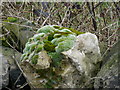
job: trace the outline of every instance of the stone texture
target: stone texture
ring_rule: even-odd
[[[6,87],[9,83],[9,66],[6,56],[5,58],[1,52],[0,53],[0,62],[1,60],[0,64],[1,62],[0,67],[0,71],[1,69],[0,74],[0,80],[1,78],[0,83],[0,89]],[[1,51],[1,50],[0,49],[0,51]]]
[[[96,36],[94,34],[88,33],[84,33],[86,34],[82,34],[78,36],[77,35],[77,39],[74,46],[73,47],[73,48],[67,51],[63,52],[62,53],[70,58],[72,62],[75,66],[79,72],[84,73],[85,73],[86,76],[90,76],[91,78],[91,75],[95,69],[95,67],[96,69],[95,64],[101,60],[100,57],[101,56],[100,51],[98,44],[98,40]]]
[[[120,48],[119,45],[120,47],[120,41],[118,41],[118,43],[111,48],[110,51],[109,50],[103,58],[103,61],[102,66],[96,77],[94,85],[94,88],[120,88],[120,73],[119,69],[120,61],[119,62],[120,58],[119,56],[120,54],[120,50],[119,52]]]
[[[21,53],[17,52],[14,50],[10,48],[2,46],[0,46],[0,60],[1,60],[3,64],[2,63],[2,68],[3,70],[2,75],[5,75],[2,77],[3,81],[2,79],[3,83],[2,81],[3,87],[2,88],[6,87],[9,83],[9,88],[13,89],[17,89],[18,88],[24,84],[26,82],[24,77],[23,76],[22,74],[20,78],[21,79],[18,79],[19,75],[21,74],[21,72],[16,63],[15,60],[19,60],[18,61],[20,60]],[[19,80],[17,82],[16,81],[17,79]],[[8,70],[9,67],[9,72]],[[15,81],[16,83],[15,85]]]

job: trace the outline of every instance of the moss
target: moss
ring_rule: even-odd
[[[84,32],[80,32],[71,28],[62,27],[61,29],[60,27],[60,30],[65,29],[67,29],[78,35],[80,34],[84,34]]]
[[[30,52],[34,51],[36,46],[37,46],[37,43],[32,43],[30,46]]]
[[[61,61],[63,57],[63,55],[61,53],[51,52],[47,54],[51,57],[52,61],[52,66],[57,67],[59,67],[61,65]]]
[[[44,45],[44,49],[47,51],[51,52],[55,52],[55,45],[49,41],[46,41]]]
[[[54,38],[54,33],[50,34],[48,36],[48,41],[52,41]]]
[[[42,37],[46,34],[43,33],[38,33],[40,34],[36,34],[33,36],[34,40],[35,41],[42,39],[40,38]]]
[[[14,22],[18,21],[18,19],[14,17],[9,17],[6,19],[10,22]]]
[[[60,29],[60,26],[54,25],[52,26],[56,29]]]
[[[33,53],[32,51],[28,57],[29,60],[33,59],[32,58],[35,54],[34,50]]]
[[[38,56],[39,55],[34,55],[31,60],[32,65],[33,64],[37,64]]]
[[[19,59],[22,61],[26,55],[27,54],[22,54],[21,58]]]
[[[53,33],[55,30],[56,29],[52,27],[54,26],[48,25],[47,25],[43,27],[39,29],[38,29],[37,33],[45,33],[45,34],[49,33]]]
[[[28,42],[32,42],[34,39],[33,38],[29,38]]]
[[[61,42],[60,42],[56,48],[55,49],[56,52],[59,53],[63,51],[66,51],[70,49],[70,47],[71,49],[74,43],[74,41],[70,40],[66,40]]]
[[[43,51],[43,46],[45,45],[42,44],[40,44],[36,46],[35,52],[37,53],[41,51],[42,49]]]

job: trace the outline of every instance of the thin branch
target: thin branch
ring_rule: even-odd
[[[22,75],[22,72],[21,72],[14,84],[15,86],[16,84]]]
[[[67,16],[67,12],[69,11],[70,6],[69,6],[66,11],[61,23],[60,26],[63,24]]]
[[[32,21],[28,19],[21,16],[19,17],[20,16],[9,15],[5,15],[1,17],[3,17],[7,16],[8,17],[15,17],[29,22],[32,22]],[[39,24],[34,22],[37,26]]]
[[[97,24],[95,20],[95,16],[94,7],[93,1],[91,5],[89,4],[91,3],[87,2],[87,6],[90,14],[91,14],[93,25],[95,32],[97,29]]]
[[[40,29],[38,28],[29,26],[23,25],[18,24],[9,22],[0,21],[0,23],[4,23],[11,24],[19,26],[24,27],[35,29]],[[33,29],[32,31],[36,33]]]
[[[102,29],[103,30],[112,26],[118,23],[119,22],[114,22],[116,23],[113,23],[107,26]]]
[[[10,32],[9,30],[7,33],[0,35],[0,38],[5,36],[9,34]]]
[[[98,2],[94,8],[95,9],[104,2],[99,2],[99,4]]]

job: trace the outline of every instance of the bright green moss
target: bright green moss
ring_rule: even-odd
[[[33,53],[32,51],[28,57],[29,60],[33,59],[32,58],[35,54],[34,50]]]
[[[21,58],[19,59],[22,61],[26,55],[27,54],[22,54]]]
[[[55,51],[58,53],[62,53],[60,52],[66,51],[70,49],[71,49],[74,44],[74,41],[70,40],[67,40],[60,42],[56,48],[55,47]]]
[[[48,35],[48,41],[52,41],[54,38],[54,33],[52,33]]]
[[[32,38],[31,37],[28,41],[25,46],[25,49],[23,51],[24,55],[23,53],[22,59],[24,59],[26,55],[27,58],[28,56],[30,60],[35,54],[36,54],[43,50],[45,50],[50,53],[51,52],[55,52],[55,53],[51,53],[50,56],[53,60],[53,61],[57,60],[56,61],[54,64],[58,63],[60,62],[56,62],[60,60],[58,59],[63,59],[59,57],[61,57],[61,55],[55,54],[58,53],[60,54],[63,51],[65,51],[69,50],[73,46],[76,39],[76,36],[80,34],[81,34],[83,33],[70,28],[62,27],[55,25],[47,25],[45,26],[41,28],[37,31],[37,35],[36,33]],[[27,54],[24,53],[29,53]],[[34,55],[33,53],[34,51]]]
[[[37,64],[37,61],[39,56],[37,54],[33,56],[31,60],[32,65],[33,64]]]
[[[54,66],[59,66],[61,61],[63,57],[64,56],[60,53],[55,52],[51,52],[47,54],[51,57],[51,58],[53,62],[53,66],[56,67]]]
[[[74,33],[78,35],[80,34],[84,34],[84,32],[80,32],[75,30],[71,28],[61,27],[60,30],[64,29],[68,29]]]
[[[47,25],[43,27],[39,29],[38,29],[37,33],[46,33],[44,34],[50,33],[54,33],[55,29],[56,28],[52,28],[54,27],[50,25]]]
[[[35,34],[33,37],[35,41],[40,40],[42,36],[43,37],[45,34],[46,33],[38,33],[40,34]]]
[[[43,46],[45,45],[41,44],[38,44],[36,47],[35,52],[37,53],[41,51],[42,49],[43,51]]]
[[[58,38],[53,39],[51,42],[56,45],[57,45],[61,42],[67,40],[75,41],[76,37],[75,35],[69,34],[66,36],[62,36]]]
[[[6,19],[10,22],[16,22],[18,19],[14,17],[9,17]]]

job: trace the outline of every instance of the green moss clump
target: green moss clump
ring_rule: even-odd
[[[46,41],[44,45],[44,49],[47,51],[51,52],[55,52],[55,45],[49,41]]]
[[[16,22],[18,19],[14,17],[9,17],[8,16],[7,21],[12,22]]]
[[[39,56],[37,54],[33,56],[31,60],[32,65],[33,64],[37,64],[37,60]]]
[[[45,34],[46,33],[38,33],[40,34],[36,34],[33,36],[34,40],[35,41],[40,40],[42,36],[43,38]]]
[[[38,44],[36,47],[35,52],[38,53],[42,50],[43,50],[43,46],[45,45],[42,44]]]
[[[47,25],[43,27],[39,29],[38,29],[37,33],[46,33],[44,34],[50,33],[54,33],[55,29],[55,27],[54,29],[52,25]]]
[[[84,32],[77,31],[71,28],[62,27],[61,29],[60,27],[60,30],[65,29],[69,29],[69,30],[77,35],[82,34],[84,34]]]
[[[69,40],[65,40],[65,41],[60,42],[56,48],[55,49],[56,52],[59,53],[63,51],[67,51],[68,50],[73,46],[74,42],[74,41]]]
[[[47,54],[51,57],[53,64],[52,62],[52,66],[57,67],[59,67],[61,63],[62,58],[63,60],[63,55],[60,53],[55,52],[51,52]]]

